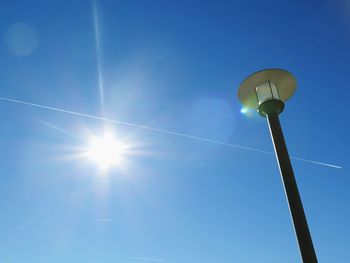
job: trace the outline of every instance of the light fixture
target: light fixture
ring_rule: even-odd
[[[238,91],[238,96],[244,107],[255,109],[263,116],[267,119],[282,179],[294,226],[299,246],[302,259],[304,263],[317,263],[317,259],[304,211],[287,149],[278,115],[284,110],[284,102],[288,100],[294,93],[296,88],[296,80],[292,74],[285,70],[281,69],[266,69],[257,72],[247,77],[242,83]]]

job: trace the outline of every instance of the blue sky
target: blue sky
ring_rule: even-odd
[[[263,68],[280,67],[291,71],[298,79],[298,89],[280,117],[291,156],[339,165],[340,169],[294,160],[293,165],[319,262],[350,262],[350,252],[348,152],[350,134],[347,79],[349,75],[350,45],[350,5],[345,1],[220,1],[96,1],[99,50],[96,45],[93,1],[16,1],[2,4],[0,15],[0,97],[28,102],[150,127],[273,152],[265,119],[253,113],[249,116],[243,115],[236,94],[240,82],[248,75]],[[109,262],[132,263],[136,262],[203,263],[299,262],[300,258],[276,162],[273,155],[266,154],[125,125],[118,124],[11,102],[0,99],[0,128],[0,262],[12,263],[23,262]],[[89,134],[101,135],[106,128],[114,131],[116,139],[128,142],[133,148],[125,157],[125,161],[102,176],[94,163],[78,155],[86,145]],[[99,84],[98,60],[100,64],[104,95],[102,108]]]

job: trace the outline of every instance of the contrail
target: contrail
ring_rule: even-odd
[[[232,147],[266,154],[274,155],[274,153],[272,152],[250,147],[234,144],[224,142],[210,139],[206,138],[173,131],[146,126],[133,123],[116,120],[78,112],[63,109],[25,101],[10,98],[0,97],[0,100],[29,106],[48,110],[53,111],[60,112],[77,116],[104,121],[116,124],[121,125],[138,128],[160,133],[178,136],[182,137],[210,143]],[[332,168],[342,169],[344,167],[336,165],[297,157],[291,156],[291,159],[304,162],[315,164]]]
[[[101,59],[100,42],[99,18],[98,16],[96,0],[93,0],[93,14],[94,28],[95,46],[96,58],[97,66],[97,70],[98,84],[99,88],[100,102],[102,113],[104,112],[104,83],[102,73]]]

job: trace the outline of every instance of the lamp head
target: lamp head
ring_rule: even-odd
[[[246,78],[241,84],[238,91],[238,98],[245,107],[256,109],[261,115],[266,116],[268,113],[273,112],[279,113],[283,111],[284,106],[284,102],[288,100],[293,95],[296,88],[296,80],[292,74],[285,70],[281,69],[266,69],[254,73]]]

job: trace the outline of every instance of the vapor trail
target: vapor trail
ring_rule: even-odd
[[[94,28],[95,48],[96,56],[97,68],[98,86],[99,88],[100,102],[102,113],[104,112],[104,83],[102,73],[101,59],[100,42],[99,18],[98,16],[96,0],[93,0],[93,14]]]
[[[250,147],[234,144],[219,141],[197,136],[172,131],[168,130],[151,127],[127,122],[115,120],[102,117],[76,112],[54,107],[47,106],[39,104],[24,101],[10,98],[0,97],[0,100],[29,106],[44,109],[83,117],[104,121],[116,124],[121,125],[143,129],[165,134],[173,135],[206,142],[221,145],[252,151],[267,154],[273,155],[274,153],[272,152]],[[342,167],[337,165],[322,162],[291,156],[291,159],[304,162],[315,164],[332,168],[342,169]]]

